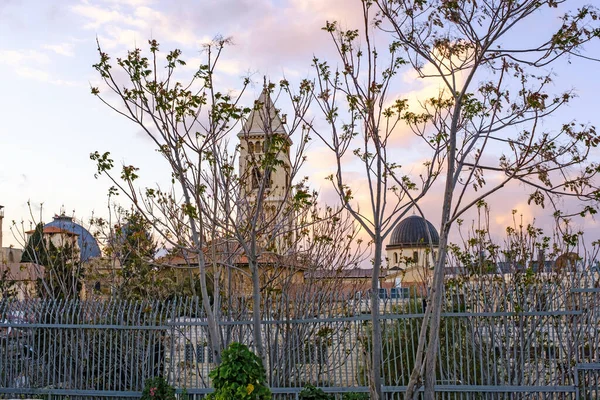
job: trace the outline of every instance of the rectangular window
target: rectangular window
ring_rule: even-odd
[[[409,296],[409,288],[391,288],[390,297],[390,298],[395,299],[401,299],[408,298]]]
[[[321,365],[327,364],[328,352],[328,348],[326,343],[317,343],[317,353],[316,355],[317,363]]]
[[[205,346],[203,345],[197,345],[196,348],[196,362],[199,363],[204,363],[205,361]]]
[[[193,362],[194,354],[194,348],[193,344],[189,343],[186,343],[185,348],[185,353],[184,355],[186,364],[187,363],[191,363]]]

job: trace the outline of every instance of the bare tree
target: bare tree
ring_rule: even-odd
[[[376,45],[371,23],[371,2],[363,1],[362,5],[363,15],[363,25],[361,30],[341,30],[335,22],[328,22],[323,29],[329,33],[337,50],[340,66],[333,69],[328,62],[317,59],[313,60],[317,78],[314,89],[314,100],[318,105],[327,124],[328,129],[322,129],[317,122],[309,121],[310,127],[336,158],[335,172],[329,178],[343,205],[369,237],[373,247],[373,269],[371,285],[372,341],[373,345],[369,386],[372,399],[382,399],[381,364],[381,328],[379,318],[379,284],[383,258],[383,243],[396,224],[430,189],[439,173],[445,152],[443,141],[430,139],[426,132],[415,129],[415,134],[427,140],[425,163],[415,171],[410,167],[403,168],[390,153],[390,142],[403,124],[403,120],[420,120],[420,117],[409,112],[407,100],[393,97],[399,71],[406,62],[403,58],[403,49],[394,42],[389,42],[386,51],[380,52]],[[360,165],[361,175],[365,182],[364,187],[353,181],[348,173],[350,169],[345,163],[353,158]],[[353,198],[357,192],[367,192],[367,207],[361,209]]]
[[[276,86],[265,79],[263,90],[247,117],[243,117],[240,131],[237,136],[241,142],[232,152],[227,141],[215,141],[211,144],[209,166],[203,175],[210,196],[205,196],[203,210],[214,209],[204,217],[222,238],[221,254],[228,257],[220,257],[222,264],[226,269],[228,283],[236,261],[242,256],[248,267],[252,290],[253,328],[256,351],[267,368],[267,362],[261,327],[261,292],[264,286],[281,274],[290,275],[297,266],[296,247],[298,225],[314,200],[304,178],[293,184],[306,158],[304,149],[308,139],[301,123],[310,99],[306,90],[295,99],[296,113],[289,120],[274,106],[280,93],[274,94]],[[289,91],[289,84],[285,80],[280,82],[280,91]],[[292,149],[293,139],[298,142]]]
[[[437,367],[440,379],[463,382],[461,384],[526,385],[537,386],[575,384],[567,365],[574,359],[587,360],[594,356],[593,345],[599,339],[595,328],[590,333],[588,319],[593,317],[595,306],[575,288],[585,287],[593,279],[592,264],[597,255],[597,243],[586,249],[582,232],[574,232],[562,222],[552,235],[546,235],[543,230],[535,226],[535,221],[526,224],[513,209],[513,219],[503,238],[495,239],[490,235],[489,210],[483,201],[478,207],[479,215],[470,227],[459,221],[462,242],[449,246],[447,262],[452,272],[445,293],[445,307],[467,307],[474,315],[465,322],[471,342],[466,352],[452,356],[473,359],[462,363],[480,366],[478,376],[467,377],[468,372],[450,368]],[[510,312],[502,318],[483,318],[476,313],[497,313]],[[441,331],[440,341],[456,335],[447,327]],[[578,317],[568,314],[580,309],[584,316]],[[528,394],[523,394],[514,398],[527,398]]]
[[[539,44],[529,47],[514,40],[522,28],[537,16],[551,14],[553,8],[564,5],[569,2],[550,0],[525,0],[515,1],[495,0],[476,2],[468,0],[450,1],[377,0],[366,4],[375,4],[380,11],[375,23],[394,38],[394,46],[402,50],[413,69],[421,79],[435,79],[443,84],[439,95],[426,101],[418,119],[408,121],[413,129],[426,130],[445,148],[445,187],[443,196],[439,254],[436,265],[430,294],[428,312],[423,323],[418,354],[406,397],[412,399],[418,386],[424,382],[426,400],[433,399],[436,376],[436,360],[449,233],[452,226],[464,213],[486,197],[497,192],[512,181],[519,182],[531,189],[529,201],[542,206],[550,203],[560,217],[567,217],[554,200],[558,197],[575,197],[583,203],[581,213],[594,212],[599,192],[592,178],[599,172],[598,164],[589,161],[590,150],[598,145],[599,139],[594,127],[568,122],[553,131],[545,130],[540,122],[573,99],[574,91],[552,94],[553,74],[546,69],[561,60],[581,58],[594,59],[584,53],[584,45],[598,36],[597,13],[593,7],[585,6],[572,12],[566,11],[557,30],[540,35]]]
[[[160,60],[159,44],[154,40],[149,41],[150,58],[143,55],[140,49],[129,51],[126,57],[115,60],[121,74],[114,74],[109,56],[98,47],[100,59],[94,67],[100,75],[104,88],[92,87],[91,92],[115,112],[136,124],[155,145],[170,169],[173,186],[167,189],[161,187],[138,189],[135,182],[139,173],[138,168],[132,165],[122,166],[120,173],[113,170],[114,162],[110,157],[110,153],[91,153],[91,159],[97,162],[98,174],[104,174],[114,183],[110,193],[118,192],[125,195],[167,244],[183,256],[190,266],[195,266],[198,270],[202,303],[207,316],[212,351],[216,361],[220,361],[221,339],[218,323],[220,317],[219,278],[213,279],[213,299],[209,295],[207,273],[210,266],[210,249],[222,235],[204,218],[217,208],[216,203],[207,204],[207,188],[210,182],[206,182],[204,171],[208,169],[214,145],[224,139],[232,130],[245,111],[237,104],[249,81],[245,79],[243,87],[236,96],[216,90],[213,79],[216,66],[222,51],[229,41],[225,38],[218,38],[204,47],[205,63],[199,66],[191,79],[184,84],[176,80],[176,71],[186,63],[181,58],[180,50],[171,51],[165,57],[164,66]],[[124,73],[124,82],[118,77]]]
[[[127,85],[124,89],[112,73],[108,56],[100,50],[100,62],[95,65],[112,97],[116,96],[119,106],[112,105],[109,97],[100,97],[104,103],[139,126],[155,144],[169,167],[174,185],[172,189],[150,188],[139,190],[135,186],[139,171],[135,166],[125,165],[118,177],[113,171],[114,163],[109,153],[94,152],[90,157],[97,162],[99,174],[106,174],[114,185],[110,193],[123,192],[171,250],[171,254],[184,260],[176,265],[180,268],[198,268],[202,301],[208,318],[211,345],[217,361],[224,338],[219,326],[222,301],[230,302],[237,294],[231,283],[234,275],[250,277],[252,292],[253,339],[256,351],[267,366],[266,352],[263,344],[261,310],[262,290],[279,275],[288,275],[298,269],[304,261],[296,251],[298,243],[307,237],[301,231],[337,215],[314,212],[318,196],[308,188],[306,178],[298,179],[300,169],[306,159],[305,146],[309,139],[303,121],[312,94],[310,85],[303,83],[299,94],[292,93],[286,80],[279,83],[279,91],[290,95],[294,111],[292,118],[287,118],[274,106],[279,94],[274,94],[276,85],[266,82],[261,95],[252,107],[242,108],[238,104],[249,80],[244,81],[244,88],[235,97],[215,90],[213,79],[216,63],[227,40],[221,39],[206,47],[207,61],[186,85],[174,79],[176,67],[184,64],[177,49],[166,56],[166,76],[161,78],[158,63],[158,43],[150,41],[151,60],[144,57],[139,49],[129,52],[126,59],[117,59],[117,64],[126,74]],[[240,144],[232,146],[230,136],[237,128]],[[93,87],[91,93],[100,96],[100,89]],[[249,274],[245,271],[241,264],[247,264]],[[208,286],[212,283],[212,299]]]
[[[176,296],[196,296],[199,292],[196,287],[195,271],[198,267],[179,264],[175,266],[169,264],[170,257],[158,257],[158,251],[166,246],[159,242],[149,222],[135,209],[127,209],[115,203],[111,203],[109,197],[108,217],[92,217],[91,224],[95,236],[103,250],[103,258],[92,260],[86,268],[87,299],[97,296],[124,299],[167,299]]]

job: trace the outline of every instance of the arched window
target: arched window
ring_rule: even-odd
[[[258,140],[255,144],[255,152],[260,153],[262,152],[262,143],[259,141]]]
[[[271,174],[271,170],[268,169],[266,172],[265,180],[266,178],[265,187],[267,188],[271,188],[273,182]]]
[[[259,168],[256,167],[252,169],[252,189],[258,189],[261,179],[261,174]]]
[[[413,260],[416,264],[419,260],[419,256],[418,251],[414,251],[413,254]]]
[[[398,262],[398,253],[396,252],[394,252],[394,263],[397,264]]]
[[[248,151],[251,155],[252,154],[254,153],[254,146],[253,142],[248,142]]]

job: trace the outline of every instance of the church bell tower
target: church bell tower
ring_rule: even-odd
[[[282,227],[281,231],[291,231],[293,220],[290,208],[292,194],[290,173],[291,169],[290,150],[292,143],[284,124],[285,119],[276,108],[271,98],[269,90],[265,87],[259,97],[255,102],[253,109],[238,135],[240,143],[239,171],[241,179],[240,194],[241,200],[246,202],[250,208],[255,205],[260,195],[263,200],[262,212],[265,221],[271,224],[277,224]]]

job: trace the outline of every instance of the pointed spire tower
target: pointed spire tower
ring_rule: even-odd
[[[290,173],[291,169],[290,150],[292,142],[285,126],[285,118],[275,106],[271,98],[269,88],[265,85],[260,95],[254,103],[253,109],[238,135],[240,142],[239,172],[244,183],[241,188],[241,198],[246,199],[251,203],[256,201],[261,192],[264,203],[265,220],[273,220],[273,224],[282,223],[273,218],[277,215],[285,215],[285,225],[291,224],[293,219],[286,207],[290,203],[291,189]]]

